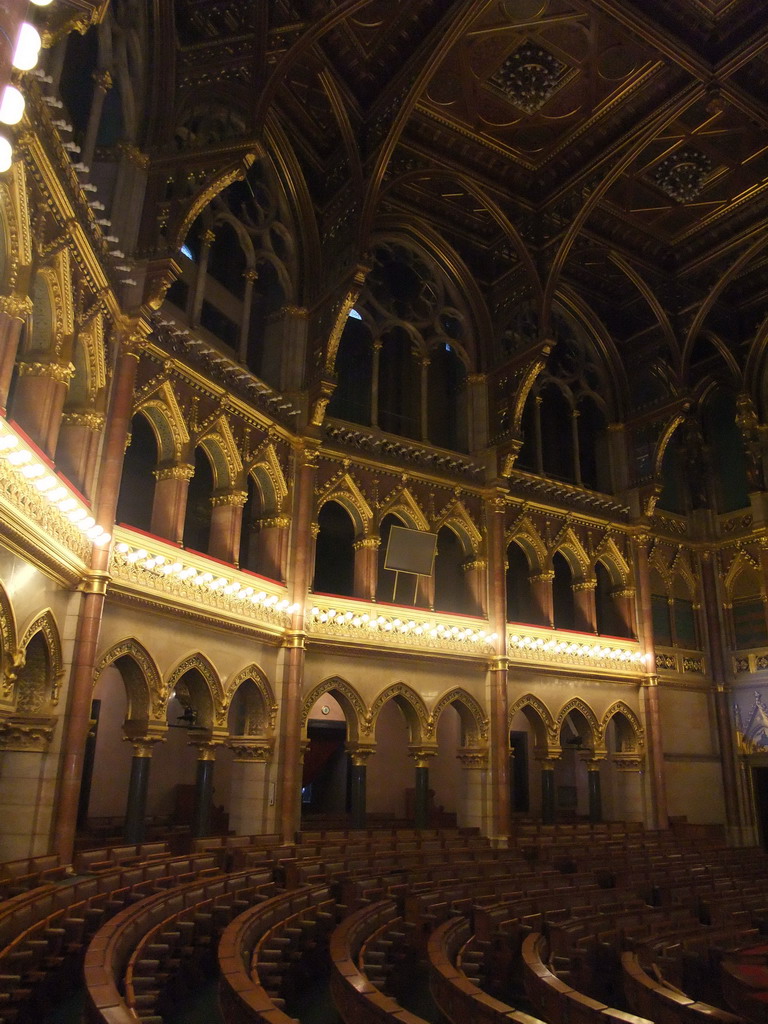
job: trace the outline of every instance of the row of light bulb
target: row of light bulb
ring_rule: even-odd
[[[96,523],[95,519],[90,513],[46,466],[35,458],[31,451],[22,446],[18,438],[13,433],[3,433],[0,437],[0,456],[18,472],[20,476],[34,485],[37,490],[71,522],[77,526],[95,545],[104,546],[110,541],[111,535]]]
[[[299,604],[290,604],[288,600],[262,591],[256,591],[254,587],[245,586],[238,581],[222,576],[217,576],[208,571],[201,571],[178,560],[174,560],[165,556],[152,554],[143,548],[135,548],[122,541],[115,546],[115,552],[123,557],[125,562],[129,564],[139,563],[141,567],[162,577],[174,577],[182,581],[222,593],[252,604],[290,614],[298,610]]]
[[[314,606],[311,610],[312,617],[322,623],[334,622],[338,625],[347,625],[357,628],[366,628],[373,631],[390,632],[448,640],[475,643],[482,642],[491,643],[497,639],[497,633],[488,633],[484,630],[476,630],[469,627],[447,626],[441,623],[431,625],[410,620],[404,621],[398,618],[389,619],[382,615],[370,617],[367,613],[357,614],[350,611],[338,611],[334,609],[322,609]]]
[[[602,646],[598,644],[590,645],[565,641],[545,640],[540,637],[533,637],[514,635],[510,637],[510,642],[519,649],[526,649],[555,654],[564,654],[579,657],[586,657],[638,663],[644,661],[646,657],[643,653],[631,649]]]
[[[42,42],[41,38],[36,28],[28,22],[22,22],[11,62],[13,67],[21,71],[29,71],[37,65]],[[15,125],[20,121],[25,109],[25,100],[21,92],[14,85],[6,85],[0,96],[0,122],[9,125]],[[5,135],[0,134],[0,173],[8,170],[11,166],[13,154],[12,144]],[[41,7],[48,6],[53,0],[30,0],[34,5]]]

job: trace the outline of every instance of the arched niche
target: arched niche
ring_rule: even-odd
[[[332,594],[343,596],[354,596],[354,553],[355,530],[353,521],[347,510],[338,501],[330,500],[323,504],[318,514],[318,532],[315,545],[315,567],[312,588],[313,592]]]
[[[572,630],[576,629],[576,612],[573,589],[574,580],[570,562],[561,551],[556,551],[552,559],[552,566],[554,574],[553,583],[553,599],[554,621],[555,628]]]
[[[328,416],[363,425],[371,424],[371,409],[373,362],[373,342],[370,326],[357,316],[349,315],[340,339],[335,364],[337,383],[327,408]]]
[[[530,579],[531,568],[526,550],[516,539],[507,546],[506,559],[506,605],[508,622],[541,624],[541,613],[533,598]]]
[[[154,427],[143,413],[138,413],[132,418],[130,442],[125,454],[115,521],[149,532],[151,528],[155,482],[154,473],[158,464],[158,449]]]

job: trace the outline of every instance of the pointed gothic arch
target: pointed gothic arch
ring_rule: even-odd
[[[644,730],[637,715],[632,708],[622,700],[616,700],[605,710],[600,722],[600,732],[603,738],[603,742],[609,724],[616,715],[621,715],[627,722],[633,738],[633,746],[630,752],[640,752],[644,746],[645,739]]]
[[[371,707],[368,718],[366,732],[371,734],[375,733],[376,721],[384,705],[391,700],[395,701],[403,713],[409,730],[410,742],[413,745],[425,742],[430,734],[429,723],[429,714],[422,698],[413,688],[402,682],[398,682],[387,687],[377,695]]]
[[[373,518],[373,512],[357,482],[351,474],[345,473],[341,478],[331,482],[318,498],[316,512],[318,516],[323,506],[329,502],[335,502],[345,509],[352,520],[357,538],[368,535]]]
[[[155,661],[141,642],[133,637],[129,637],[112,645],[101,657],[97,663],[94,682],[96,682],[104,670],[110,665],[116,664],[124,682],[128,701],[127,720],[163,720],[164,704],[161,676]]]
[[[370,733],[369,722],[370,717],[364,702],[356,689],[346,680],[338,676],[332,676],[312,688],[303,701],[301,719],[302,736],[306,738],[307,726],[310,712],[317,702],[324,694],[329,693],[337,700],[345,714],[348,742],[358,742],[362,734]]]
[[[164,706],[166,707],[181,680],[187,673],[195,671],[202,680],[210,700],[210,707],[195,708],[202,717],[198,724],[209,728],[214,724],[221,725],[225,723],[226,717],[226,710],[223,703],[224,691],[218,674],[209,659],[200,653],[194,653],[181,660],[171,672],[168,677],[164,688]]]
[[[488,740],[489,720],[478,701],[464,689],[460,687],[455,687],[443,695],[434,706],[429,717],[428,727],[428,738],[434,738],[441,716],[447,707],[452,705],[459,715],[462,729],[464,746],[476,746]]]
[[[516,715],[521,711],[525,714],[533,729],[537,746],[545,750],[549,746],[556,746],[558,742],[559,729],[555,720],[546,704],[538,697],[530,693],[526,693],[515,701],[510,707],[508,718],[508,730]]]

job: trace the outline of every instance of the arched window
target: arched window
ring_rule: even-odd
[[[467,587],[465,573],[463,569],[464,555],[459,539],[452,530],[445,526],[438,533],[434,572],[435,592],[434,605],[437,610],[469,614],[474,611]]]
[[[577,422],[580,472],[582,485],[592,490],[606,492],[610,492],[610,466],[608,457],[605,415],[591,396],[583,396],[579,401]]]
[[[736,649],[745,649],[766,646],[768,642],[768,628],[766,624],[765,604],[762,596],[761,577],[758,571],[749,564],[739,574],[735,582],[732,604],[732,613]]]
[[[654,644],[658,646],[672,646],[672,636],[671,605],[666,585],[662,577],[656,570],[652,570],[650,576],[651,597],[652,605]]]
[[[598,561],[595,566],[596,584],[595,599],[596,621],[598,634],[620,637],[630,637],[632,633],[627,622],[617,606],[617,602],[613,592],[615,588],[609,572],[605,565]]]
[[[530,580],[530,569],[528,560],[522,548],[514,542],[507,547],[506,595],[507,611],[507,621],[523,623],[537,623],[540,617],[532,599]]]
[[[460,405],[466,379],[466,369],[455,350],[449,343],[445,342],[431,349],[429,356],[430,361],[428,369],[428,438],[435,445],[452,450],[466,450],[465,414]]]
[[[211,503],[214,487],[214,478],[211,464],[204,450],[199,446],[195,451],[194,474],[189,483],[183,537],[183,546],[204,553],[208,551],[212,507]]]
[[[556,628],[569,629],[573,631],[576,627],[576,618],[572,575],[570,566],[566,558],[557,551],[552,560],[554,574],[553,585],[553,599],[554,623]]]
[[[420,401],[421,367],[413,351],[412,339],[403,328],[397,327],[383,334],[379,370],[379,427],[386,432],[416,439],[420,438]]]
[[[319,533],[316,540],[315,555],[315,569],[312,589],[316,592],[348,596],[354,596],[354,525],[347,511],[337,502],[330,501],[323,505],[318,516]]]
[[[715,391],[707,398],[702,411],[702,428],[709,454],[709,462],[713,476],[713,495],[717,512],[726,512],[748,507],[750,503],[748,494],[747,469],[743,438],[736,421],[735,396],[721,389]]]
[[[561,388],[554,384],[543,387],[540,393],[541,402],[539,411],[541,427],[541,461],[544,474],[559,479],[570,481],[575,481],[575,466],[574,462],[572,414],[570,403]]]
[[[153,475],[158,463],[158,452],[154,432],[145,416],[140,413],[133,417],[131,429],[131,440],[124,459],[116,516],[118,522],[146,531],[151,529],[152,510],[155,481]]]
[[[371,420],[371,399],[373,347],[369,329],[361,320],[349,316],[341,337],[336,360],[337,385],[328,407],[328,415],[359,424],[368,425]]]

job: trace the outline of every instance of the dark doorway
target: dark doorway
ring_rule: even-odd
[[[761,845],[768,849],[768,767],[753,767],[753,788],[755,795],[755,809]]]
[[[306,735],[310,742],[304,758],[302,781],[302,814],[342,816],[350,811],[350,782],[349,759],[345,749],[346,733],[346,723],[337,721],[309,721]]]
[[[510,768],[511,803],[513,812],[528,812],[530,808],[529,785],[528,736],[525,732],[512,731],[510,735],[510,749],[512,758]]]

